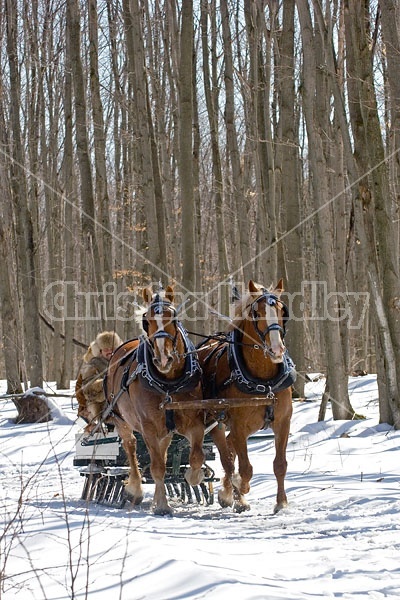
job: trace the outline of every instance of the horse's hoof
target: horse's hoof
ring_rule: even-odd
[[[186,480],[189,485],[194,486],[199,485],[204,479],[204,473],[203,469],[195,470],[191,467],[188,467],[186,470],[184,475]]]
[[[128,501],[129,502],[135,506],[139,506],[143,501],[143,496],[134,496],[131,494],[126,494],[126,498]]]
[[[154,507],[153,510],[153,514],[157,516],[172,516],[173,512],[173,511],[170,507],[164,508],[160,508]]]
[[[142,503],[143,499],[143,495],[137,496],[129,492],[128,492],[125,488],[124,495],[127,501],[136,506]]]
[[[249,504],[246,502],[235,502],[234,507],[233,506],[234,512],[235,512],[239,514],[248,510],[250,510],[250,504]]]
[[[287,500],[283,502],[277,503],[274,508],[273,514],[276,514],[280,511],[287,508],[288,506]]]
[[[218,501],[219,503],[222,508],[227,508],[232,506],[233,505],[233,501],[232,497],[230,498],[222,496],[221,489],[218,494]]]

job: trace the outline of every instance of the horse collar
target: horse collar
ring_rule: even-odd
[[[228,360],[231,371],[229,379],[224,383],[224,387],[232,383],[236,385],[240,391],[248,394],[273,395],[281,391],[290,387],[296,380],[296,373],[295,366],[287,351],[283,354],[283,362],[278,364],[278,371],[277,375],[268,380],[252,376],[248,371],[244,363],[242,355],[239,349],[241,347],[240,338],[241,333],[238,329],[231,332],[231,337],[228,350]]]
[[[145,387],[164,395],[169,398],[174,394],[190,390],[196,387],[200,381],[201,369],[194,346],[180,322],[177,322],[177,332],[181,333],[184,342],[185,350],[185,363],[183,373],[180,377],[172,380],[168,380],[161,376],[154,365],[152,359],[151,347],[146,338],[143,338],[138,348],[136,374],[141,377],[142,382]]]

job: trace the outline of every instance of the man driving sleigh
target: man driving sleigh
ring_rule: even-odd
[[[89,347],[83,358],[82,362],[76,383],[75,391],[78,402],[78,417],[82,418],[88,423],[84,431],[90,432],[97,423],[105,407],[105,400],[103,388],[103,380],[106,373],[110,359],[116,348],[122,344],[122,342],[117,333],[110,331],[105,331],[98,334],[95,340],[91,342]]]

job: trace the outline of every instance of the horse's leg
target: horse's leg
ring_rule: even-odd
[[[189,461],[190,465],[185,472],[185,478],[189,485],[193,486],[198,485],[203,481],[204,477],[203,465],[204,461],[203,441],[204,439],[204,428],[201,422],[197,425],[192,427],[186,434],[186,436],[190,443],[190,450]]]
[[[287,469],[286,451],[289,435],[292,412],[292,398],[291,387],[277,394],[277,400],[275,404],[275,418],[271,425],[274,432],[275,444],[275,457],[273,463],[273,468],[277,483],[277,489],[276,504],[274,509],[274,513],[288,506],[284,483]]]
[[[164,480],[165,480],[166,466],[167,450],[173,436],[169,436],[161,440],[156,436],[155,431],[151,436],[147,430],[145,435],[143,430],[143,437],[150,455],[150,471],[155,484],[155,490],[153,500],[153,512],[157,515],[167,515],[172,514],[173,510],[169,505],[167,499]]]
[[[234,510],[239,513],[250,509],[250,505],[244,497],[250,490],[250,483],[253,473],[253,468],[248,458],[247,439],[248,435],[244,430],[236,431],[233,427],[228,437],[232,437],[231,442],[234,447],[235,448],[238,460],[238,473],[232,476],[234,499]]]
[[[136,449],[137,444],[136,439],[128,425],[120,419],[115,419],[114,421],[118,434],[122,440],[122,444],[128,458],[130,468],[129,477],[125,484],[125,493],[127,497],[133,504],[137,505],[141,503],[143,499],[143,491],[141,477],[137,460]]]
[[[279,425],[274,423],[273,428],[275,440],[275,448],[276,452],[273,464],[273,469],[277,482],[277,491],[276,504],[274,508],[274,513],[288,506],[284,483],[287,470],[286,449],[289,435],[290,423],[290,417],[280,421]]]
[[[218,493],[218,500],[220,505],[224,508],[233,505],[233,491],[232,480],[234,472],[235,454],[234,449],[227,439],[225,431],[225,426],[216,426],[210,431],[212,439],[218,450],[222,466],[225,474],[222,482],[222,486]]]

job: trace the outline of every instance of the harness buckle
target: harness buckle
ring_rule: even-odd
[[[163,401],[160,403],[159,408],[161,410],[166,406],[164,405],[171,403],[172,401],[172,397],[167,393]]]
[[[257,384],[255,388],[255,391],[262,393],[265,393],[267,388],[266,387],[265,385],[261,384]],[[270,391],[269,393],[271,393]],[[268,396],[269,398],[269,395]]]

